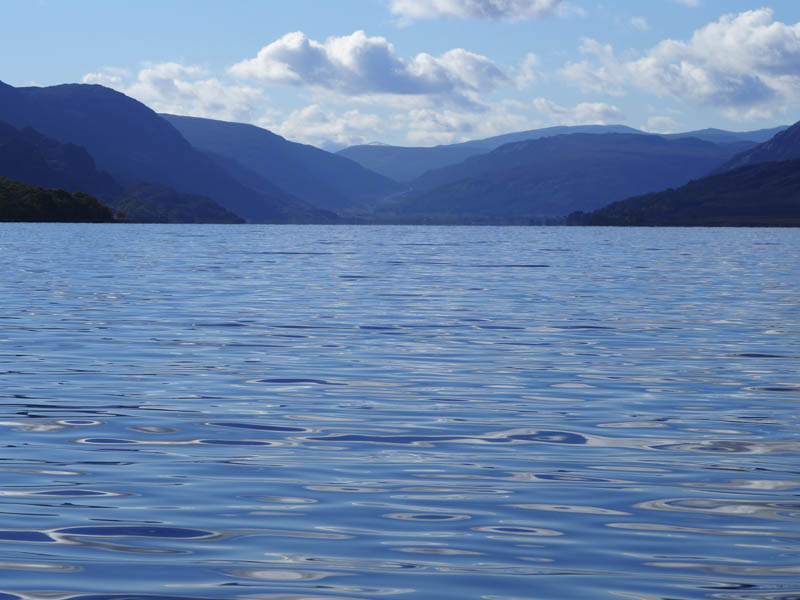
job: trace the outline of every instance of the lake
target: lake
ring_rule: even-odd
[[[450,600],[662,599],[787,600],[800,598],[800,292],[797,229],[625,229],[613,228],[90,225],[0,224],[0,600],[202,599],[297,600],[367,599]]]

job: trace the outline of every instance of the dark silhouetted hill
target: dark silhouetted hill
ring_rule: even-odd
[[[800,226],[800,160],[756,164],[693,181],[680,188],[626,199],[589,213],[574,213],[567,218],[568,225],[653,226]]]
[[[403,189],[397,182],[376,173],[347,158],[311,146],[290,141],[265,129],[247,124],[173,115],[161,115],[172,125],[195,147],[235,161],[255,175],[276,185],[313,206],[334,211],[346,211],[375,204]],[[242,176],[241,170],[237,170],[232,174]]]
[[[0,221],[7,222],[110,222],[114,220],[111,210],[92,196],[81,192],[73,194],[59,189],[51,189],[34,186],[0,176]]]

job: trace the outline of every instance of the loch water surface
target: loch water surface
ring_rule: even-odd
[[[296,600],[370,599],[447,600],[665,599],[787,600],[800,598],[800,395],[797,231],[780,229],[647,229],[577,228],[74,225],[0,224],[0,600],[203,599]]]

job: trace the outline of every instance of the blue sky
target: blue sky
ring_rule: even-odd
[[[106,84],[138,99],[158,111],[254,123],[293,139],[332,149],[373,141],[405,145],[434,145],[559,124],[621,123],[655,132],[683,131],[707,127],[747,130],[800,121],[800,0],[789,0],[459,0],[141,0],[130,2],[103,0],[0,0],[0,16],[5,25],[0,42],[0,80],[15,86],[81,82]]]

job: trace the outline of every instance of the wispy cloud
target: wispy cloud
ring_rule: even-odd
[[[537,111],[546,115],[551,123],[559,125],[579,125],[594,124],[603,125],[613,122],[620,122],[624,120],[624,115],[618,107],[602,102],[586,103],[580,103],[572,107],[566,107],[544,98],[535,98],[531,104]]]
[[[562,0],[391,0],[391,7],[392,13],[408,21],[439,18],[477,19],[492,20],[504,19],[514,21],[547,17],[555,13]]]

